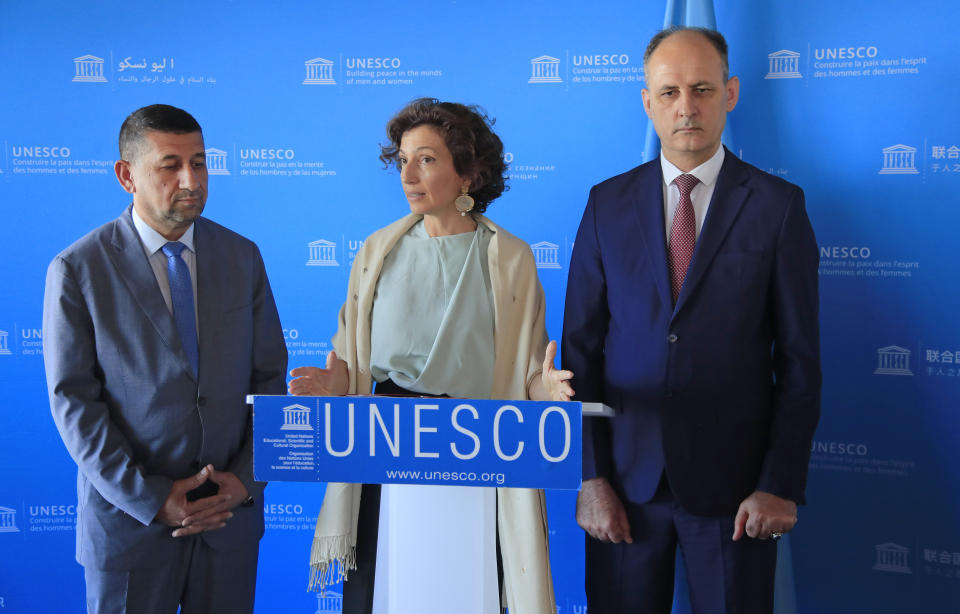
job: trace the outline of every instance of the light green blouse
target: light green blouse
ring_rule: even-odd
[[[492,387],[494,359],[494,322],[492,292],[487,262],[487,251],[492,233],[480,223],[475,232],[430,238],[421,219],[398,241],[385,259],[377,284],[371,317],[371,374],[378,383],[390,378],[401,387],[418,392],[468,398],[489,398]]]

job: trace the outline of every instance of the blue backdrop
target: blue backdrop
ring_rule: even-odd
[[[548,301],[548,329],[559,336],[569,252],[590,185],[642,162],[647,121],[641,107],[642,55],[646,41],[663,23],[664,1],[355,3],[212,1],[153,3],[17,1],[0,2],[0,293],[0,612],[82,612],[82,571],[74,561],[75,470],[49,417],[40,346],[44,269],[56,253],[90,229],[117,216],[129,201],[113,177],[118,127],[130,110],[161,101],[192,111],[204,128],[211,174],[207,215],[259,243],[275,290],[293,366],[324,363],[352,258],[366,236],[408,210],[395,172],[382,170],[376,156],[386,120],[409,99],[425,95],[483,105],[496,120],[511,162],[511,190],[490,208],[490,217],[534,245]],[[956,2],[717,0],[715,18],[731,43],[731,71],[742,79],[741,102],[729,119],[741,158],[802,186],[821,249],[824,406],[812,456],[808,500],[791,541],[799,613],[948,612],[960,601],[960,481],[958,469],[960,334],[955,315],[960,293],[955,263],[960,177],[960,123],[956,120],[959,6]],[[306,593],[308,548],[323,485],[278,483],[268,487],[257,612],[336,612],[338,601]],[[560,613],[584,613],[582,532],[574,525],[572,493],[548,495],[554,575]]]

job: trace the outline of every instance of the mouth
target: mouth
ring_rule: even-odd
[[[181,204],[188,206],[198,206],[202,202],[200,194],[188,192],[181,196],[175,198],[175,202]]]
[[[423,198],[425,195],[425,193],[419,192],[408,192],[407,191],[406,196],[408,200],[417,200]]]
[[[701,127],[695,126],[686,126],[675,129],[674,134],[690,134],[702,131]]]

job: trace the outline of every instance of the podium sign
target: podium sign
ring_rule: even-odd
[[[276,481],[451,485],[485,487],[522,487],[560,489],[579,489],[581,482],[581,402],[502,401],[459,399],[371,396],[326,397],[254,396],[254,471],[257,481]]]

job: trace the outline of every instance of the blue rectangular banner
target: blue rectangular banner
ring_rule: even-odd
[[[320,397],[254,396],[254,470],[257,481],[331,482],[453,485],[487,487],[520,487],[579,490],[581,482],[581,402],[506,401],[376,396]]]

